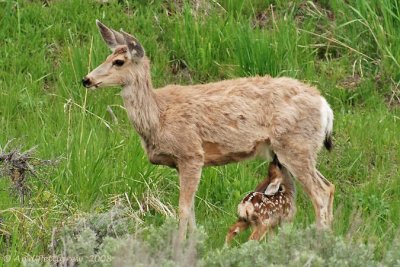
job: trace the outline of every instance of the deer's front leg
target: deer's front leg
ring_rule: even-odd
[[[186,236],[188,224],[189,224],[190,229],[188,230],[193,231],[196,227],[195,223],[194,204],[194,200],[195,194],[197,190],[201,175],[202,164],[197,162],[186,162],[179,165],[179,180],[180,184],[179,207],[179,217],[180,221],[179,226],[179,237],[180,241],[184,240]]]

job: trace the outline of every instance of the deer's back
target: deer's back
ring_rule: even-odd
[[[231,128],[268,127],[272,124],[275,124],[274,116],[279,115],[287,118],[287,123],[293,122],[303,116],[310,116],[310,112],[316,109],[319,111],[321,103],[320,93],[314,88],[297,80],[285,77],[279,78],[273,78],[267,76],[263,77],[242,78],[205,84],[183,86],[177,85],[171,85],[155,90],[156,94],[160,96],[165,102],[164,119],[169,122],[174,122],[183,119],[188,123],[204,124],[223,124]]]

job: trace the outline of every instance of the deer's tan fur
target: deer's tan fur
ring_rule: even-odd
[[[253,230],[249,238],[253,240],[259,240],[263,238],[268,231],[271,231],[283,222],[291,222],[296,212],[295,199],[295,186],[287,170],[281,166],[276,156],[269,167],[268,176],[258,185],[254,191],[245,196],[238,206],[238,214],[239,218],[236,223],[231,226],[226,237],[226,244],[230,244],[233,237],[251,226]]]
[[[273,78],[268,76],[235,79],[206,84],[185,86],[170,85],[153,91],[150,74],[150,63],[137,39],[127,33],[115,31],[96,21],[104,40],[113,51],[106,61],[86,76],[83,81],[84,85],[89,88],[94,88],[118,85],[123,86],[122,95],[129,118],[142,139],[143,145],[152,163],[174,167],[179,171],[180,193],[179,201],[180,233],[182,239],[185,235],[188,223],[191,228],[195,228],[195,221],[193,205],[203,166],[219,165],[236,162],[258,156],[268,158],[272,151],[277,154],[281,162],[301,183],[313,202],[317,216],[317,225],[323,228],[329,226],[332,220],[332,206],[334,187],[315,169],[317,154],[326,138],[330,138],[333,117],[332,112],[325,100],[315,88],[291,78]],[[123,60],[123,65],[119,66],[117,60]]]

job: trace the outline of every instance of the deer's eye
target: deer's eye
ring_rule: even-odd
[[[123,65],[124,64],[124,60],[120,60],[116,59],[118,60],[113,61],[113,65],[119,66],[119,67]]]

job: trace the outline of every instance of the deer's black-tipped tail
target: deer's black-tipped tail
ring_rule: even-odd
[[[332,134],[331,136],[331,134],[327,134],[324,141],[324,145],[326,149],[330,152],[333,148]]]
[[[333,123],[334,117],[333,112],[326,100],[326,99],[321,96],[322,101],[321,112],[322,126],[325,133],[325,137],[324,144],[325,148],[329,151],[331,151],[333,147],[332,137],[333,127]]]

